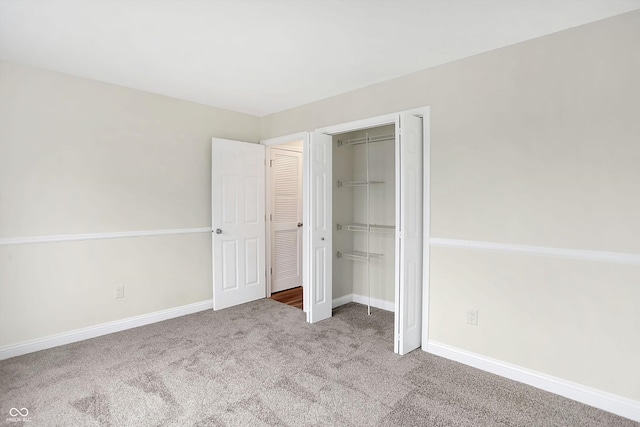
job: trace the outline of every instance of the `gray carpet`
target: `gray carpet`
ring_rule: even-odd
[[[632,426],[636,423],[576,402],[420,351],[402,357],[393,354],[393,314],[376,310],[368,317],[364,306],[351,303],[336,310],[333,318],[314,325],[306,324],[302,311],[271,300],[261,300],[218,312],[208,311],[15,358],[0,362],[0,422],[18,425],[4,418],[12,407],[29,409],[30,426],[62,425],[67,426],[294,426],[307,425],[330,426],[370,425],[394,426]]]

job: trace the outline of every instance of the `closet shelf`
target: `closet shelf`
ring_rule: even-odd
[[[369,253],[361,251],[353,251],[349,252],[337,252],[337,258],[343,258],[355,261],[364,261],[366,262],[372,258],[380,257],[384,255],[382,254],[369,252]]]
[[[389,134],[387,135],[383,135],[372,137],[364,137],[346,140],[343,141],[341,140],[338,141],[338,146],[347,145],[347,146],[363,144],[367,143],[371,143],[387,141],[395,141],[395,134]]]
[[[389,225],[370,224],[370,225],[359,223],[354,223],[352,224],[337,224],[337,229],[342,230],[358,232],[367,231],[374,233],[378,233],[389,234],[395,232],[395,226]]]
[[[338,188],[345,186],[346,187],[361,187],[366,186],[370,184],[372,185],[375,184],[382,184],[385,182],[383,181],[373,181],[369,180],[371,181],[337,181],[337,184]]]

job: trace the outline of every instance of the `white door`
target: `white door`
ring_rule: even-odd
[[[302,283],[302,152],[273,148],[270,150],[271,202],[270,214],[271,228],[271,292],[277,292],[303,285]]]
[[[310,194],[305,203],[305,229],[307,233],[305,237],[305,247],[309,255],[304,259],[308,259],[309,265],[304,274],[305,283],[303,287],[305,293],[304,298],[308,321],[314,323],[331,317],[332,311],[332,136],[315,132],[308,134],[307,148],[304,153],[308,153],[309,182],[304,194]]]
[[[265,146],[257,144],[213,138],[212,143],[212,209],[213,295],[214,311],[266,297],[265,244]]]
[[[411,115],[401,114],[397,126],[396,133],[398,137],[396,165],[397,169],[396,192],[396,204],[397,208],[396,225],[398,236],[396,247],[396,273],[395,312],[395,330],[394,351],[403,355],[421,346],[422,265],[422,244],[423,194],[422,190],[423,176],[422,152],[423,146],[423,126],[422,119]]]

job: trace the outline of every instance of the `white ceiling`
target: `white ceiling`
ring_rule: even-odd
[[[0,0],[0,58],[210,105],[262,116],[465,57],[640,8],[639,0],[287,0]]]

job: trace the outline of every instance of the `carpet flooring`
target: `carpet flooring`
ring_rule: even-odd
[[[30,426],[365,426],[638,426],[634,422],[570,400],[417,350],[403,357],[393,354],[393,314],[375,309],[368,317],[365,306],[349,304],[335,310],[334,317],[314,325],[306,324],[301,310],[266,299],[217,312],[207,311],[10,359],[0,362],[0,422],[16,425],[8,415],[12,408],[27,408]]]

